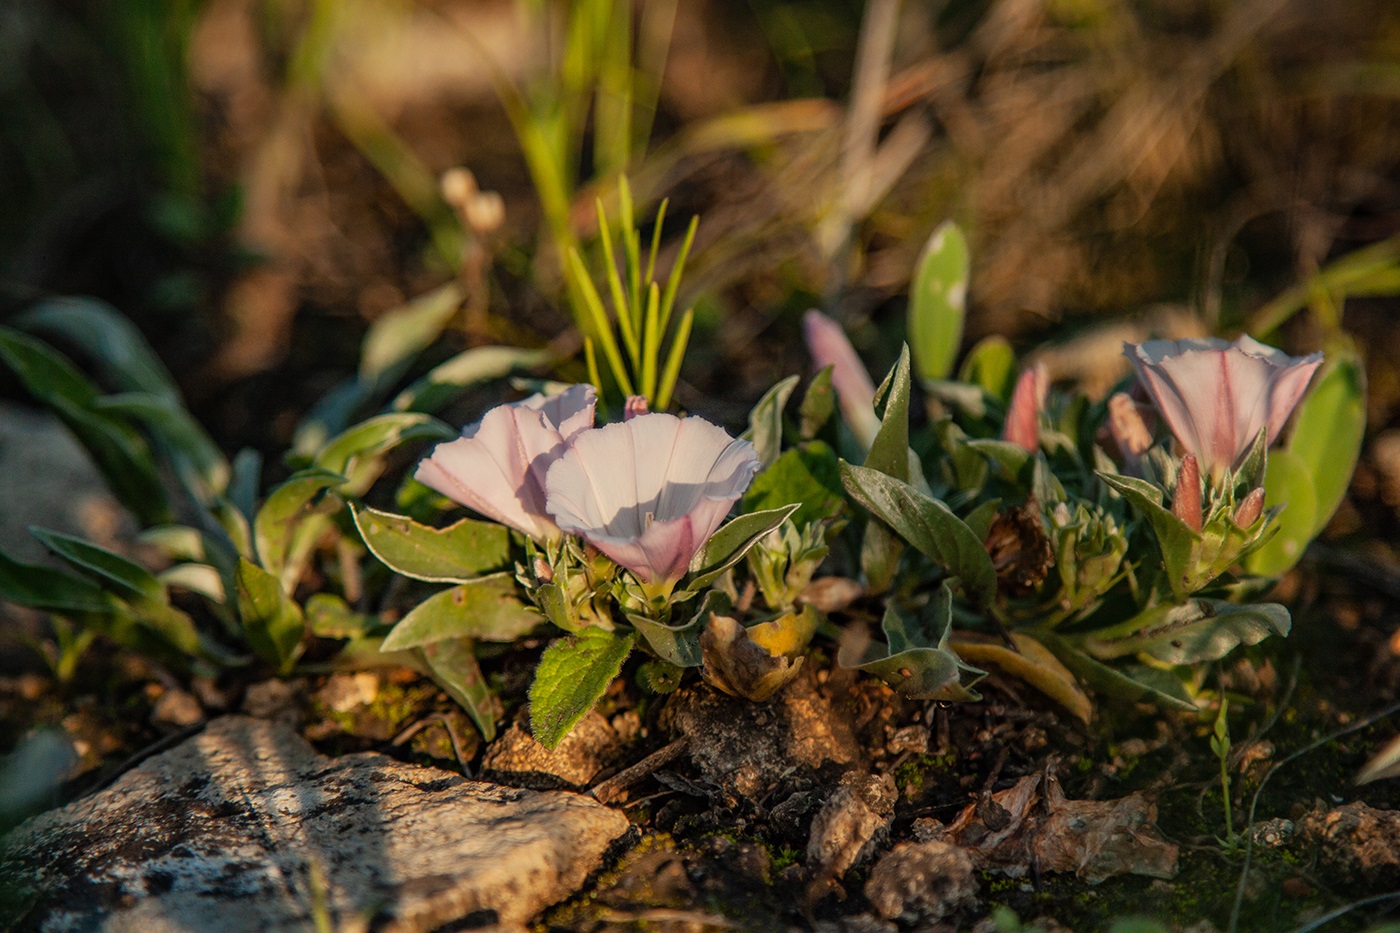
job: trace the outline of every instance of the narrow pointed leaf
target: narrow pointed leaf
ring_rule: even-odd
[[[544,366],[550,359],[549,351],[500,346],[488,346],[469,349],[436,366],[398,395],[390,406],[394,411],[434,413],[458,398],[469,388],[507,376],[518,371]]]
[[[112,412],[140,420],[163,447],[175,470],[190,488],[204,500],[224,493],[230,477],[230,466],[227,459],[210,437],[179,401],[145,392],[135,392],[100,398],[94,404],[94,411]]]
[[[909,485],[875,470],[842,462],[840,466],[843,484],[853,497],[910,544],[951,575],[959,578],[966,592],[977,602],[986,603],[995,598],[997,584],[995,568],[980,538],[943,503],[921,493]]]
[[[367,382],[373,382],[389,371],[397,369],[436,341],[461,306],[464,299],[460,284],[451,282],[379,316],[366,332],[361,351],[359,378]]]
[[[535,629],[543,620],[540,613],[520,600],[515,581],[509,574],[499,574],[458,585],[438,593],[416,606],[396,624],[382,646],[382,651],[396,651],[453,638],[470,638],[474,640],[509,643]]]
[[[1036,638],[1046,645],[1064,665],[1072,671],[1082,682],[1104,695],[1128,702],[1150,702],[1167,709],[1196,712],[1197,708],[1186,694],[1179,679],[1171,672],[1139,665],[1124,665],[1120,667],[1111,667],[1085,653],[1064,637],[1038,632]]]
[[[89,579],[41,565],[23,564],[0,551],[0,600],[26,607],[59,613],[106,613],[113,610],[114,598]]]
[[[554,749],[601,697],[618,674],[634,643],[633,635],[618,635],[595,627],[553,642],[543,654],[530,693],[530,719],[533,736],[548,749]]]
[[[836,400],[831,380],[833,367],[828,365],[814,375],[805,392],[799,406],[799,417],[798,434],[804,440],[813,440],[830,419],[835,410]]]
[[[376,416],[349,428],[325,445],[316,456],[313,465],[321,470],[344,475],[354,492],[361,493],[377,475],[384,455],[401,444],[419,440],[443,441],[455,438],[459,433],[437,419],[421,413],[403,412]]]
[[[880,427],[871,445],[864,466],[906,482],[910,480],[909,424],[910,374],[909,348],[906,344],[887,381],[888,388]],[[877,392],[877,399],[883,393]]]
[[[181,405],[174,379],[131,320],[107,304],[94,299],[61,297],[43,301],[15,318],[15,323],[24,329],[61,337],[67,343],[79,347],[108,382],[124,391],[150,393],[176,405]]]
[[[124,599],[147,600],[164,603],[168,597],[164,587],[154,573],[143,566],[123,556],[76,537],[45,529],[34,527],[29,532],[51,551],[72,565],[100,579]]]

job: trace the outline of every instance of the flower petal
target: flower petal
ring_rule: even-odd
[[[651,413],[579,435],[549,471],[546,479],[547,509],[564,531],[581,535],[601,551],[651,584],[674,580],[683,575],[693,556],[719,525],[733,503],[746,488],[761,465],[750,443],[733,439],[721,428],[697,418],[680,419],[665,413]]]
[[[867,370],[849,341],[842,327],[834,320],[814,310],[810,310],[803,317],[804,338],[809,352],[817,369],[832,366],[832,381],[844,419],[863,447],[868,450],[881,426],[873,408],[875,389]]]

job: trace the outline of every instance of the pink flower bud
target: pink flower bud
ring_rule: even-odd
[[[1200,474],[1197,458],[1189,453],[1182,460],[1172,501],[1172,512],[1194,530],[1200,532],[1203,527]]]
[[[1233,517],[1234,523],[1242,528],[1249,528],[1256,522],[1262,513],[1265,499],[1265,490],[1261,487],[1257,487],[1247,494],[1237,507]]]
[[[1014,390],[1003,431],[1002,439],[1032,452],[1039,449],[1040,418],[1048,392],[1048,373],[1042,363],[1021,373]]]

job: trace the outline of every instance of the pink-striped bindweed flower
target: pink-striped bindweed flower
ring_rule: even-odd
[[[1135,345],[1126,343],[1124,351],[1184,452],[1196,455],[1201,472],[1215,479],[1237,466],[1262,430],[1267,430],[1267,442],[1274,440],[1305,393],[1313,374],[1323,360],[1321,352],[1297,359],[1245,336],[1231,343],[1218,339],[1157,340]]]
[[[857,354],[839,323],[815,310],[810,310],[803,317],[804,338],[809,352],[817,368],[832,367],[832,383],[843,418],[863,448],[868,451],[881,426],[874,410],[875,388],[868,371]]]
[[[554,396],[535,395],[516,403],[501,405],[487,412],[480,422],[465,427],[460,438],[437,445],[417,470],[414,478],[453,500],[489,518],[516,529],[538,541],[557,539],[561,532],[546,510],[545,479],[549,469],[559,458],[572,440],[593,426],[597,394],[591,385],[576,385]]]
[[[721,428],[694,416],[683,419],[664,413],[651,413],[580,434],[550,469],[546,481],[548,511],[562,531],[579,535],[619,565],[632,571],[655,592],[665,594],[686,571],[693,557],[720,525],[735,501],[744,493],[761,465],[754,447],[746,441],[734,439]]]

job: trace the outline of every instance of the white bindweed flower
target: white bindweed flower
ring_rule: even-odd
[[[723,429],[696,417],[682,419],[665,413],[651,413],[580,434],[549,471],[546,482],[548,512],[563,531],[579,535],[618,564],[633,571],[644,583],[666,587],[683,576],[695,554],[720,525],[734,502],[745,492],[761,464],[751,443],[730,437]]]
[[[803,316],[804,337],[809,352],[817,368],[832,367],[832,382],[843,418],[863,448],[868,451],[881,426],[874,410],[875,389],[868,372],[838,322],[812,309]]]
[[[1215,478],[1236,466],[1261,432],[1266,429],[1268,443],[1274,440],[1305,393],[1313,374],[1323,360],[1321,352],[1297,359],[1245,336],[1232,343],[1217,339],[1158,340],[1136,345],[1125,344],[1125,353],[1184,452],[1196,455],[1202,472]]]
[[[555,396],[534,395],[522,401],[493,408],[480,421],[463,429],[461,438],[440,444],[419,465],[414,478],[431,488],[489,518],[516,529],[538,541],[557,538],[561,532],[546,512],[545,480],[547,472],[575,437],[592,427],[597,394],[591,385],[576,385]]]

